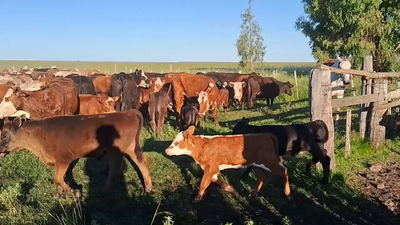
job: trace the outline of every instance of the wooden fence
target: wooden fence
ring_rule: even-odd
[[[383,122],[385,114],[391,113],[391,108],[400,105],[400,100],[388,102],[400,97],[400,89],[388,93],[388,78],[396,78],[400,77],[400,73],[394,72],[380,73],[382,72],[374,72],[372,66],[372,56],[364,56],[363,70],[347,70],[334,68],[320,64],[311,73],[309,89],[309,100],[311,121],[322,120],[327,124],[329,134],[329,138],[325,146],[325,148],[331,158],[331,168],[335,168],[334,141],[334,125],[333,121],[332,108],[360,105],[359,119],[360,123],[360,134],[361,138],[365,138],[365,136],[368,132],[372,147],[376,148],[382,145],[385,139],[386,129]],[[340,99],[332,99],[331,78],[331,72],[342,74],[349,74],[362,77],[362,88],[360,96],[351,97],[347,97]],[[346,147],[345,154],[347,158],[351,153],[350,137],[351,123],[351,111],[348,109],[346,123]]]

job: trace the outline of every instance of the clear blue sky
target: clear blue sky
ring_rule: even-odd
[[[70,60],[93,61],[157,61],[164,62],[187,61],[238,61],[235,44],[240,32],[241,19],[240,14],[247,6],[247,0],[115,0],[111,1],[97,0],[70,0],[66,1],[50,0],[0,0],[0,60]],[[267,48],[265,62],[302,62],[315,61],[311,55],[308,39],[300,32],[295,31],[294,24],[297,17],[303,13],[303,6],[300,0],[253,0],[253,12],[260,24]]]

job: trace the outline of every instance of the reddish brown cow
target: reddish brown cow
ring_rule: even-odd
[[[184,96],[188,98],[199,97],[200,92],[203,91],[207,93],[208,95],[207,99],[202,98],[201,102],[199,101],[200,106],[199,115],[201,117],[205,115],[209,108],[209,107],[213,108],[213,117],[216,125],[220,126],[218,121],[217,114],[217,103],[219,99],[219,92],[217,87],[214,81],[210,78],[206,76],[182,73],[180,74],[173,75],[172,83],[177,116],[178,121],[180,122],[181,114],[181,109],[183,105],[184,101]]]
[[[82,76],[90,76],[94,74],[98,74],[101,72],[98,70],[83,70],[78,73]]]
[[[13,87],[14,88],[16,88],[16,85],[12,82],[8,82],[4,84],[0,84],[0,99],[3,99],[6,93],[9,89]]]
[[[103,96],[98,96],[86,94],[83,94],[79,95],[79,114],[82,115],[89,115],[100,114],[111,113],[115,112],[114,106],[115,102],[119,100],[120,96],[113,97]]]
[[[52,117],[66,115],[73,115],[78,113],[78,98],[74,83],[71,79],[58,77],[60,78],[42,78],[41,83],[45,88],[35,91],[24,91],[17,89],[11,95],[6,97],[0,105],[0,112],[9,111],[5,109],[12,107],[17,110],[22,110],[28,112],[30,115],[30,119],[39,119]],[[6,117],[10,115],[0,115],[0,118]]]
[[[95,89],[96,94],[99,94],[103,96],[109,96],[110,87],[111,83],[111,76],[109,75],[105,75],[107,76],[97,76],[92,78],[92,79]]]
[[[226,169],[233,169],[250,166],[255,166],[254,170],[257,178],[255,189],[251,193],[251,197],[256,197],[263,184],[266,177],[266,171],[271,172],[279,176],[285,182],[285,192],[286,196],[290,196],[290,190],[287,170],[284,166],[279,156],[278,147],[278,141],[276,136],[267,133],[261,134],[227,135],[206,136],[198,135],[193,135],[195,127],[191,126],[185,131],[178,133],[171,145],[165,150],[166,154],[170,156],[175,155],[190,155],[201,167],[205,171],[200,185],[200,189],[197,196],[193,201],[196,202],[201,200],[207,187],[208,187],[211,181],[220,185],[224,190],[234,192],[234,188],[219,179],[220,171]]]
[[[224,110],[224,116],[228,115],[227,114],[227,110],[229,102],[229,91],[227,89],[223,88],[224,89],[219,89],[219,102],[218,100],[217,105],[218,107],[223,106]]]
[[[122,162],[124,154],[129,155],[139,168],[144,179],[145,193],[152,191],[152,186],[148,160],[147,156],[143,153],[140,147],[140,136],[143,126],[143,118],[139,111],[135,110],[107,114],[95,115],[82,115],[55,117],[41,120],[32,120],[24,122],[23,118],[17,117],[13,122],[6,120],[2,132],[0,148],[0,153],[8,153],[12,151],[18,152],[23,149],[27,149],[36,155],[44,164],[55,167],[53,179],[58,189],[58,194],[72,194],[71,188],[64,180],[64,176],[71,162],[80,158],[87,157],[95,157],[99,159],[105,155],[109,155],[109,169],[108,178],[105,184],[106,190],[109,189],[115,177],[123,172]],[[79,192],[75,193],[80,196]]]

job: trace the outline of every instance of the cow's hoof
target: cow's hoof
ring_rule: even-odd
[[[63,194],[57,193],[53,195],[53,198],[58,199],[60,199],[62,195]]]
[[[78,199],[80,199],[82,196],[82,194],[80,190],[79,189],[75,189],[73,190],[72,191],[73,195]]]
[[[153,193],[154,189],[155,191],[154,187],[150,187],[145,189],[145,194],[149,194]]]
[[[227,185],[223,187],[224,190],[228,192],[233,193],[237,191],[230,185]]]
[[[200,195],[196,196],[196,198],[192,201],[192,205],[193,204],[199,203],[202,199],[202,196],[198,196]]]

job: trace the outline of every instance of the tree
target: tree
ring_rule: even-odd
[[[302,0],[306,16],[300,16],[295,23],[296,30],[300,30],[304,35],[310,38],[310,44],[314,58],[318,60],[323,60],[334,57],[337,55],[353,55],[353,67],[358,69],[361,65],[363,56],[368,55],[373,55],[374,59],[374,70],[379,71],[399,70],[399,60],[398,56],[400,40],[400,0],[306,0]]]
[[[241,26],[241,32],[239,37],[236,43],[238,54],[241,58],[239,65],[242,69],[254,71],[254,63],[258,62],[262,63],[263,59],[265,55],[265,48],[264,43],[263,45],[264,40],[261,34],[261,29],[258,22],[255,20],[255,16],[252,14],[251,5],[252,0],[248,0],[248,7],[244,13],[241,13],[241,18],[243,22]]]

